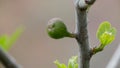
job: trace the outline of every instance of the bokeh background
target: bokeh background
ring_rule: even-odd
[[[20,26],[24,26],[25,28],[24,32],[14,45],[10,50],[9,53],[13,56],[14,56],[18,63],[19,63],[25,68],[56,68],[56,67],[53,63],[56,59],[61,60],[59,61],[67,64],[68,58],[69,58],[74,55],[78,55],[78,45],[75,39],[66,38],[58,40],[51,39],[47,34],[46,31],[46,27],[48,20],[52,19],[50,18],[58,17],[63,19],[69,30],[69,31],[74,32],[75,24],[75,14],[74,1],[72,0],[0,0],[0,33],[1,35],[7,33],[5,34],[10,34],[15,31],[16,28]],[[98,45],[99,42],[96,37],[96,31],[99,25],[102,21],[107,21],[111,22],[112,25],[117,28],[117,36],[115,41],[110,45],[106,47],[104,51],[93,56],[91,60],[91,68],[105,68],[113,54],[119,44],[120,38],[119,39],[120,31],[120,0],[97,0],[96,2],[91,8],[88,15],[88,22],[89,38],[90,44],[92,47]],[[120,66],[117,67],[120,68]]]

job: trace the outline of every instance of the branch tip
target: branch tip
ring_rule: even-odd
[[[76,6],[80,8],[82,10],[87,10],[90,6],[94,4],[96,0],[76,0]]]
[[[93,5],[96,0],[85,0],[86,4],[91,5]]]

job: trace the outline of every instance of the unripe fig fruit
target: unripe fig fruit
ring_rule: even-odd
[[[70,35],[70,34],[67,30],[66,26],[62,20],[58,18],[54,18],[52,19],[48,22],[47,29],[48,34],[51,38],[58,39],[65,37],[71,36]]]

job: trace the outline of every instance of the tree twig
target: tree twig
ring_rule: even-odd
[[[119,44],[117,49],[114,54],[112,58],[109,62],[106,68],[117,68],[117,66],[119,62],[120,58],[120,44]]]
[[[76,8],[76,27],[75,31],[76,35],[76,39],[79,45],[79,50],[80,48],[79,53],[80,51],[79,61],[80,65],[79,63],[79,68],[89,68],[89,64],[91,56],[91,50],[89,46],[88,36],[87,25],[87,7],[88,9],[90,5],[85,2],[87,1],[83,0],[76,0],[76,4],[75,2]],[[89,2],[95,2],[93,0],[89,0]]]
[[[5,67],[6,68],[23,68],[18,64],[16,63],[15,59],[6,52],[0,47],[0,61]]]
[[[76,25],[77,29],[77,33],[76,31],[77,35],[77,37],[76,38],[79,45],[80,51],[80,56],[79,61],[80,59],[80,66],[79,64],[80,67],[78,68],[89,68],[90,52],[89,54],[90,49],[88,40],[87,29],[87,22],[86,17],[87,15],[85,11],[83,11],[81,12],[78,8],[77,10],[77,15],[78,13],[77,17],[78,21],[77,22],[77,27]]]

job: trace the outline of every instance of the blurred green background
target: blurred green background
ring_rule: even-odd
[[[74,55],[78,55],[78,48],[77,43],[75,39],[66,38],[58,40],[51,39],[48,35],[47,36],[46,29],[47,21],[54,17],[59,17],[63,19],[69,30],[69,31],[74,32],[75,24],[75,15],[74,0],[0,0],[0,33],[1,35],[5,33],[8,34],[10,34],[15,31],[16,28],[22,25],[23,26],[25,27],[25,31],[24,32],[14,45],[9,52],[10,54],[14,56],[18,63],[19,63],[25,68],[56,68],[56,67],[53,63],[54,60],[59,59],[61,63],[62,62],[67,63],[68,58],[69,58]],[[103,52],[99,53],[92,57],[91,62],[91,68],[105,68],[105,67],[109,61],[118,45],[120,40],[119,36],[120,34],[120,7],[120,1],[118,0],[97,0],[96,2],[91,8],[88,15],[88,22],[89,38],[90,44],[92,47],[98,45],[99,42],[96,37],[96,30],[100,23],[107,20],[107,21],[111,22],[112,25],[117,28],[117,35],[116,39],[111,45],[107,46]],[[120,68],[120,66],[117,67]]]

